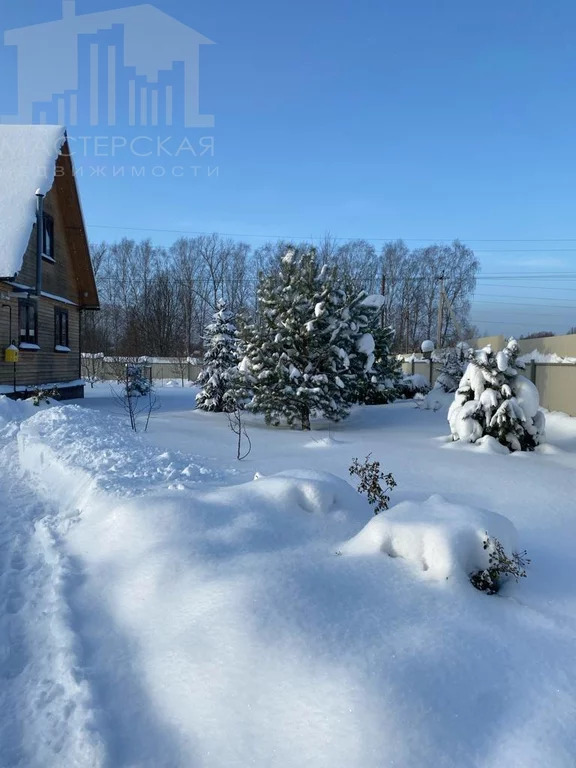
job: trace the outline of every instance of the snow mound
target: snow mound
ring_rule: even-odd
[[[413,390],[430,388],[430,384],[429,380],[421,374],[413,374],[404,376],[402,380],[402,384],[408,387]]]
[[[176,452],[160,452],[145,441],[144,437],[131,431],[128,425],[111,416],[88,410],[76,405],[56,407],[41,411],[22,423],[18,436],[21,457],[26,470],[34,472],[39,465],[45,469],[47,464],[65,484],[72,474],[81,475],[88,484],[124,496],[136,495],[151,488],[169,484],[179,488],[205,481],[218,479],[220,475],[205,467],[195,458]]]
[[[5,396],[0,396],[0,430],[5,428],[8,424],[17,423],[32,415],[33,411],[33,407],[30,403],[19,400],[13,400]]]
[[[513,523],[503,516],[489,511],[451,504],[440,496],[434,494],[424,503],[402,502],[386,513],[376,516],[354,537],[341,548],[342,555],[367,555],[382,553],[407,560],[427,579],[441,581],[451,578],[467,581],[470,573],[488,567],[488,556],[482,545],[487,533],[501,542],[506,552],[510,553],[517,549],[517,534]]]
[[[322,438],[313,439],[303,445],[308,448],[329,448],[338,446],[342,445],[346,441],[337,440],[330,435]]]
[[[0,221],[0,277],[12,277],[21,269],[24,256],[36,217],[36,192],[46,195],[52,186],[55,174],[55,164],[65,139],[65,128],[57,126],[35,125],[26,126],[14,125],[0,125],[0,167],[2,171],[0,179],[0,210],[2,214]]]
[[[14,400],[0,394],[0,433],[5,437],[13,435],[17,430],[21,422],[29,418],[42,410],[52,406],[56,401],[42,401],[38,407],[33,404],[33,398]]]
[[[288,509],[299,509],[315,515],[331,515],[344,520],[348,511],[361,508],[364,520],[366,519],[367,509],[365,504],[351,485],[344,480],[328,472],[299,469],[281,471],[269,477],[258,474],[252,484],[246,489],[256,497],[264,498]]]
[[[508,455],[511,453],[510,449],[503,445],[495,438],[489,435],[485,435],[474,442],[462,440],[446,442],[442,447],[451,450],[467,450],[490,455]]]

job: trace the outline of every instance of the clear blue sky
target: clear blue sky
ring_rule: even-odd
[[[95,159],[90,145],[80,186],[91,239],[113,239],[125,234],[169,244],[177,234],[150,229],[240,233],[256,245],[266,236],[320,237],[328,232],[337,237],[404,238],[413,246],[458,237],[474,248],[482,262],[483,275],[516,274],[508,279],[480,280],[473,318],[483,330],[508,333],[544,329],[561,332],[576,324],[576,47],[574,41],[576,10],[573,0],[487,0],[482,3],[374,0],[361,2],[326,0],[273,4],[259,0],[193,3],[183,0],[156,0],[154,5],[217,43],[201,48],[200,113],[215,115],[215,128],[146,129],[147,136],[175,137],[172,150],[185,135],[193,142],[204,136],[214,137],[215,157],[185,160],[187,171],[179,178],[170,172],[179,159],[135,159],[138,166],[146,165],[146,177],[111,178],[112,166],[135,162],[128,154]],[[60,18],[62,0],[0,1],[0,31]],[[14,50],[0,48],[0,114],[16,109],[16,68]],[[77,0],[78,15],[134,5],[123,0]],[[71,128],[71,135],[135,136],[125,125]],[[572,272],[572,280],[526,279],[528,273]],[[163,178],[152,177],[152,168],[160,163],[169,169]],[[92,164],[106,166],[107,172],[99,177],[90,176]],[[170,41],[158,40],[150,43],[151,56]],[[187,167],[197,163],[197,177]]]

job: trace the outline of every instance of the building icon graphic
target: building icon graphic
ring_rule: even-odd
[[[18,114],[0,116],[1,123],[50,123],[67,125],[114,126],[118,124],[134,126],[157,126],[214,127],[214,116],[200,114],[200,47],[213,42],[150,4],[77,16],[74,0],[63,0],[62,20],[6,31],[4,43],[17,48],[18,82]]]

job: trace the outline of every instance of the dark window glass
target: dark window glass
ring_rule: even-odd
[[[56,308],[55,311],[55,345],[58,346],[69,347],[68,312],[69,311]]]
[[[19,343],[38,344],[38,339],[37,307],[36,302],[28,300],[21,300],[19,303]]]
[[[55,256],[54,243],[54,222],[52,217],[44,213],[43,250],[43,255],[53,260]]]

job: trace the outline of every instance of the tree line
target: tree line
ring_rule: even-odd
[[[259,315],[258,286],[290,246],[288,242],[269,242],[255,249],[246,243],[215,234],[180,238],[169,247],[157,246],[149,240],[137,241],[125,238],[117,242],[91,244],[91,253],[101,305],[100,313],[86,313],[83,325],[83,349],[87,352],[102,352],[108,355],[189,357],[202,355],[204,330],[222,298],[233,313],[252,323]],[[468,320],[479,264],[472,250],[457,240],[449,245],[437,244],[411,249],[401,240],[386,243],[378,250],[366,240],[352,240],[342,243],[328,236],[314,247],[320,262],[338,270],[355,290],[364,290],[368,294],[383,293],[382,324],[394,330],[394,351],[411,351],[418,348],[423,339],[436,338],[441,285],[444,309],[440,333],[443,346],[475,334]],[[302,243],[295,246],[304,251],[310,249],[310,244]]]

